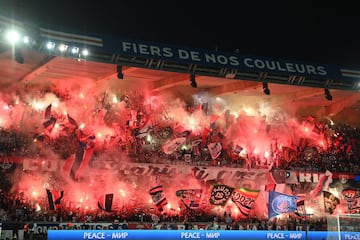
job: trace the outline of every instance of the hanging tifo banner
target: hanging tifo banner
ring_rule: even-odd
[[[182,175],[185,177],[191,175],[199,180],[206,181],[216,180],[220,181],[227,180],[256,180],[267,184],[270,180],[276,183],[283,183],[294,184],[298,182],[310,182],[317,183],[325,173],[319,172],[308,172],[293,170],[277,170],[269,172],[269,169],[253,169],[249,170],[245,168],[219,167],[207,167],[193,166],[185,164],[174,165],[166,164],[142,163],[123,162],[118,160],[112,160],[101,163],[101,169],[95,161],[90,162],[87,171],[91,170],[91,174],[104,174],[104,172],[112,174],[116,174],[141,176],[152,176],[159,175],[170,178],[179,177]],[[22,164],[23,170],[32,171],[58,171],[61,169],[65,162],[64,160],[38,159],[23,158]],[[331,174],[333,179],[343,178],[357,180],[359,176],[349,173],[338,173],[336,172]],[[17,160],[18,163],[22,162]]]

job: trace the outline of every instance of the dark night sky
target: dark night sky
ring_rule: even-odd
[[[175,45],[208,49],[217,49],[221,51],[233,51],[237,48],[240,53],[275,58],[332,64],[344,66],[360,66],[360,16],[357,12],[355,6],[325,5],[316,5],[300,1],[305,5],[296,5],[292,0],[285,4],[275,4],[270,1],[249,1],[245,4],[241,1],[217,1],[213,4],[209,1],[134,1],[83,1],[75,0],[71,1],[9,0],[0,0],[0,12],[12,15],[16,19],[32,22],[42,27],[53,28],[65,31],[73,31],[90,35],[95,34],[116,36]]]

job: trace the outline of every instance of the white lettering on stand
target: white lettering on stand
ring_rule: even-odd
[[[128,232],[116,232],[112,233],[112,239],[126,239],[128,235]]]
[[[181,236],[180,236],[181,238],[190,239],[200,239],[200,232],[181,232]]]
[[[105,239],[105,233],[103,232],[84,232],[83,237],[83,239]]]
[[[267,239],[285,239],[284,234],[285,233],[267,233]]]

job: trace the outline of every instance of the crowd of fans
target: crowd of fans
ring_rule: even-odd
[[[11,185],[7,178],[17,164],[13,163],[10,168],[2,169],[1,175],[0,212],[0,217],[3,224],[9,223],[16,228],[24,228],[25,224],[33,221],[38,222],[112,222],[116,220],[134,222],[152,222],[157,228],[166,229],[172,229],[173,223],[186,223],[186,228],[191,229],[194,222],[212,223],[205,228],[210,229],[216,228],[216,224],[222,223],[229,229],[275,229],[280,224],[264,219],[247,219],[242,222],[235,221],[226,218],[215,221],[212,215],[200,210],[194,210],[175,215],[161,215],[159,219],[154,219],[154,213],[143,210],[137,211],[106,213],[100,209],[89,212],[78,212],[74,209],[61,209],[56,212],[38,211],[18,193],[10,193]],[[224,149],[216,162],[202,159],[186,162],[184,164],[189,164],[209,166],[222,166],[256,168],[268,167],[272,168],[323,172],[327,170],[332,171],[360,174],[360,130],[345,124],[334,126],[322,125],[321,130],[327,135],[328,145],[326,149],[313,144],[306,139],[288,149],[275,149],[271,154],[272,161],[267,161],[256,156],[249,154],[245,158],[231,153]],[[0,154],[4,157],[16,154],[21,155],[33,154],[32,139],[2,130],[0,130]],[[193,154],[179,149],[163,161],[173,164],[184,163],[184,154]],[[304,218],[288,218],[282,225],[284,229],[298,230],[299,226],[304,226]],[[311,217],[306,226],[311,230],[323,229],[327,222],[322,218]],[[150,162],[151,157],[137,156],[133,161],[140,162]],[[154,160],[164,159],[163,156]],[[38,239],[42,239],[40,232]]]
[[[287,146],[282,148],[275,143],[269,156],[264,156],[247,152],[245,156],[238,153],[231,142],[227,144],[223,143],[221,152],[216,159],[212,158],[208,148],[195,145],[190,148],[185,149],[181,148],[177,149],[170,154],[166,154],[157,146],[155,148],[142,139],[136,137],[137,131],[132,132],[134,142],[127,143],[121,139],[113,140],[112,147],[126,153],[131,161],[137,162],[154,163],[179,164],[187,164],[201,166],[221,166],[255,168],[269,168],[294,169],[323,172],[326,170],[332,171],[354,173],[360,172],[360,168],[358,163],[360,155],[360,129],[344,124],[333,126],[326,125],[319,123],[320,127],[315,126],[322,132],[326,147],[322,146],[312,139],[308,138],[301,138],[298,143],[292,142],[291,146]],[[0,130],[0,157],[5,160],[9,157],[39,157],[41,151],[35,142],[45,142],[46,136],[41,135],[37,135],[30,137],[3,130]],[[75,151],[74,139],[69,137],[62,137],[46,142],[46,146],[56,153],[64,157]],[[159,135],[166,139],[175,138],[177,134],[169,127],[157,129],[155,135]],[[223,135],[215,129],[207,137],[207,143],[223,139]],[[109,150],[104,148],[94,153],[93,160],[104,151]],[[194,136],[189,136],[189,132],[180,134],[187,134],[188,142],[195,138]],[[199,145],[199,141],[194,141]]]
[[[19,235],[23,234],[24,238],[29,240],[36,239],[40,240],[47,239],[47,230],[52,229],[60,230],[115,229],[138,229],[139,223],[145,229],[174,230],[182,229],[187,230],[261,230],[308,231],[327,231],[327,217],[300,216],[295,214],[290,214],[285,217],[279,218],[274,218],[270,220],[253,217],[244,219],[234,220],[230,213],[224,213],[223,217],[213,216],[201,211],[187,210],[180,215],[175,215],[169,216],[165,214],[159,216],[155,216],[150,213],[144,213],[133,215],[128,215],[117,212],[109,214],[99,210],[92,212],[83,213],[68,211],[61,209],[56,212],[51,212],[37,211],[29,207],[24,203],[15,199],[7,198],[3,194],[1,204],[1,220],[3,229],[12,229],[13,235],[13,239],[18,239]],[[108,223],[111,225],[101,225],[101,223]]]
[[[329,146],[326,150],[318,147],[313,146],[309,148],[306,146],[297,146],[296,151],[294,156],[297,161],[288,161],[284,160],[284,155],[280,155],[280,164],[279,168],[284,169],[295,169],[322,172],[328,170],[332,172],[343,172],[356,174],[360,173],[360,129],[343,124],[332,127]]]

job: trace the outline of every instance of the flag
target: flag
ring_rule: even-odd
[[[163,211],[163,207],[168,204],[166,197],[164,193],[163,188],[161,185],[157,185],[159,186],[154,187],[149,190],[149,194],[150,194],[153,201],[157,207],[159,211]]]
[[[302,148],[303,149],[305,149],[313,140],[309,138],[301,138],[300,137],[298,146]]]
[[[285,185],[284,183],[280,184],[278,184],[272,183],[274,184],[270,184],[262,185],[261,187],[262,193],[266,203],[266,204],[270,203],[268,202],[269,198],[269,192],[271,191],[275,191],[281,193],[283,193],[285,190]]]
[[[49,104],[45,110],[44,118],[47,119],[49,119],[51,116],[51,110],[52,104]]]
[[[311,133],[309,137],[310,138],[314,140],[318,140],[320,136],[321,132],[321,129],[317,126],[315,125],[313,128]]]
[[[242,147],[238,145],[236,145],[233,151],[238,154],[243,150],[243,147]]]
[[[76,156],[76,154],[71,154],[70,156],[66,158],[65,162],[62,168],[62,171],[65,176],[68,175],[70,175],[70,172],[73,164],[74,164]]]
[[[306,216],[305,206],[305,202],[304,199],[300,199],[302,200],[298,200],[296,204],[297,204],[297,210],[295,210],[295,214],[301,217],[304,216]]]
[[[297,201],[299,197],[285,194],[276,192],[274,191],[270,191],[269,194],[268,215],[269,220],[270,219],[275,216],[285,213],[288,213],[293,212],[298,209],[297,208]]]
[[[89,148],[84,150],[82,155],[80,159],[79,165],[77,169],[72,168],[73,171],[74,169],[74,174],[75,180],[80,180],[84,175],[84,173],[89,164],[90,160],[94,153],[95,149],[93,148]]]
[[[278,192],[283,193],[285,188],[285,184],[265,184],[267,185],[263,185],[265,186],[264,191],[268,192],[273,191],[274,191]]]
[[[129,118],[126,123],[126,126],[130,128],[136,128],[137,126],[136,127],[137,123],[137,112],[134,110],[130,110]]]
[[[178,137],[180,138],[176,138],[166,143],[162,146],[162,151],[166,154],[171,154],[180,146],[186,143],[186,138],[184,137]]]
[[[95,136],[94,135],[82,137],[82,133],[80,129],[76,129],[74,133],[74,134],[79,142],[80,147],[77,149],[76,153],[67,158],[67,159],[63,167],[64,173],[70,173],[71,177],[75,180],[78,180],[82,178],[85,170],[88,166],[89,162],[91,159],[94,153],[94,146],[93,141],[95,140]]]
[[[217,143],[211,143],[207,145],[208,149],[213,160],[215,160],[220,155],[222,150],[222,146],[220,142],[215,142]]]
[[[192,143],[191,149],[192,148],[193,155],[196,156],[200,156],[200,150],[199,145],[194,145],[194,140]]]
[[[149,127],[144,128],[140,129],[141,130],[137,133],[136,138],[142,138],[147,136],[152,132],[153,128],[149,126]]]
[[[89,165],[89,163],[94,153],[95,149],[96,148],[89,148],[84,150],[80,150],[66,158],[66,159],[62,167],[62,172],[64,176],[71,176],[73,180],[80,180],[84,177],[84,173],[86,169]]]
[[[177,137],[188,137],[191,133],[191,131],[190,130],[186,130],[180,133],[176,134]]]
[[[215,124],[218,119],[220,116],[215,114],[212,114],[210,117],[210,129],[213,129],[217,126]]]
[[[69,116],[71,115],[67,114],[68,122],[75,127],[78,128],[78,125],[76,121],[71,117]]]
[[[206,103],[202,103],[201,105],[201,109],[207,116],[208,112],[208,102],[204,102]]]
[[[148,136],[153,130],[153,123],[150,119],[148,120],[147,120],[145,124],[142,127],[137,133],[136,138],[142,138]]]
[[[210,129],[206,128],[204,128],[202,134],[201,147],[205,147],[207,145],[208,139],[210,133]]]
[[[220,132],[218,132],[217,135],[219,139],[224,140],[225,136],[225,135]]]
[[[176,191],[176,195],[186,207],[192,209],[196,209],[199,207],[201,199],[202,193],[202,189],[186,189],[184,190],[178,190]]]
[[[244,188],[239,188],[241,189],[236,189],[233,191],[231,199],[233,203],[237,206],[240,212],[240,218],[246,218],[248,217],[250,212],[253,208],[255,203],[255,201],[260,191],[261,190],[255,190]]]
[[[56,123],[57,119],[51,116],[50,119],[46,120],[48,121],[43,122],[43,127],[50,132],[51,132],[54,127]]]
[[[211,192],[210,198],[209,200],[211,205],[219,205],[224,206],[228,200],[231,196],[232,192],[233,192],[234,188],[228,186],[223,184],[215,184],[212,189]]]
[[[333,194],[327,191],[323,191],[323,193],[324,209],[326,213],[333,214],[334,210],[335,210],[337,205],[340,203],[340,199],[338,198]]]
[[[52,210],[57,210],[57,209],[60,204],[61,200],[63,197],[64,193],[63,191],[55,190],[46,189],[48,201],[49,203],[49,209]]]
[[[110,193],[112,194],[106,194],[100,197],[98,201],[98,207],[102,210],[106,211],[107,212],[111,212],[112,210],[112,206],[113,202],[114,194]]]

